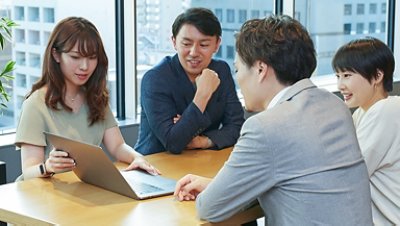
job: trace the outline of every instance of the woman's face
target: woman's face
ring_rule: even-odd
[[[337,86],[340,92],[343,96],[345,102],[348,107],[352,108],[356,107],[360,107],[365,110],[374,104],[374,97],[376,92],[376,88],[373,81],[370,82],[360,74],[355,72],[349,71],[345,71],[336,73],[337,79]]]
[[[85,84],[89,79],[93,73],[97,66],[98,62],[97,55],[89,56],[82,56],[79,51],[78,46],[79,43],[76,43],[74,47],[68,52],[63,52],[59,53],[53,52],[53,56],[60,65],[61,70],[63,74],[67,85],[77,86],[81,86]]]

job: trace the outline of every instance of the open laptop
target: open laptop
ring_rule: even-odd
[[[121,171],[116,168],[113,163],[99,146],[88,144],[57,135],[46,132],[44,132],[47,138],[55,148],[69,153],[69,156],[75,160],[76,166],[73,171],[82,181],[135,199],[144,199],[172,194],[175,188],[176,180],[169,179],[161,176],[154,176],[140,170],[125,171]]]

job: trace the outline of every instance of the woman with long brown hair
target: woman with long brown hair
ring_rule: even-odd
[[[118,160],[130,164],[126,170],[141,168],[152,174],[159,174],[158,170],[152,166],[138,153],[125,143],[118,126],[109,106],[109,93],[106,86],[107,81],[108,61],[101,38],[95,26],[88,20],[78,17],[69,17],[59,22],[54,29],[50,37],[44,54],[42,78],[35,83],[23,104],[22,110],[17,130],[15,144],[21,148],[22,176],[18,179],[26,179],[36,177],[47,177],[55,173],[68,171],[73,169],[75,165],[74,161],[65,151],[52,149],[43,132],[49,132],[73,139],[96,145],[103,143],[106,149]]]

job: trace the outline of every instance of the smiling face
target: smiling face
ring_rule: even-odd
[[[213,54],[218,50],[220,43],[220,38],[216,36],[211,36],[205,35],[199,31],[196,27],[190,24],[183,24],[175,38],[172,38],[173,44],[178,54],[179,60],[183,68],[189,77],[193,79],[200,74],[204,68],[207,68],[211,61]]]
[[[360,107],[365,110],[366,110],[376,102],[376,97],[377,89],[375,85],[376,80],[374,79],[370,82],[360,74],[355,72],[349,71],[342,72],[336,72],[337,80],[337,85],[339,90],[343,96],[345,102],[348,107],[352,108],[356,107]]]
[[[81,55],[79,51],[79,43],[76,43],[72,49],[68,52],[64,52],[58,53],[53,50],[53,56],[57,63],[59,63],[62,74],[63,73],[66,85],[74,87],[75,86],[81,86],[85,84],[90,78],[96,68],[98,63],[98,59],[96,55],[86,57]]]

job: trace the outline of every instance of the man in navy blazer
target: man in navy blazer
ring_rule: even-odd
[[[141,117],[138,141],[135,146],[135,150],[145,155],[165,151],[177,154],[181,153],[183,149],[221,149],[236,144],[244,119],[242,106],[238,99],[233,79],[228,64],[224,61],[212,59],[213,54],[218,51],[221,40],[221,27],[219,21],[210,10],[202,8],[191,8],[177,17],[172,27],[172,41],[177,54],[171,57],[167,56],[158,64],[143,75],[141,87]]]

